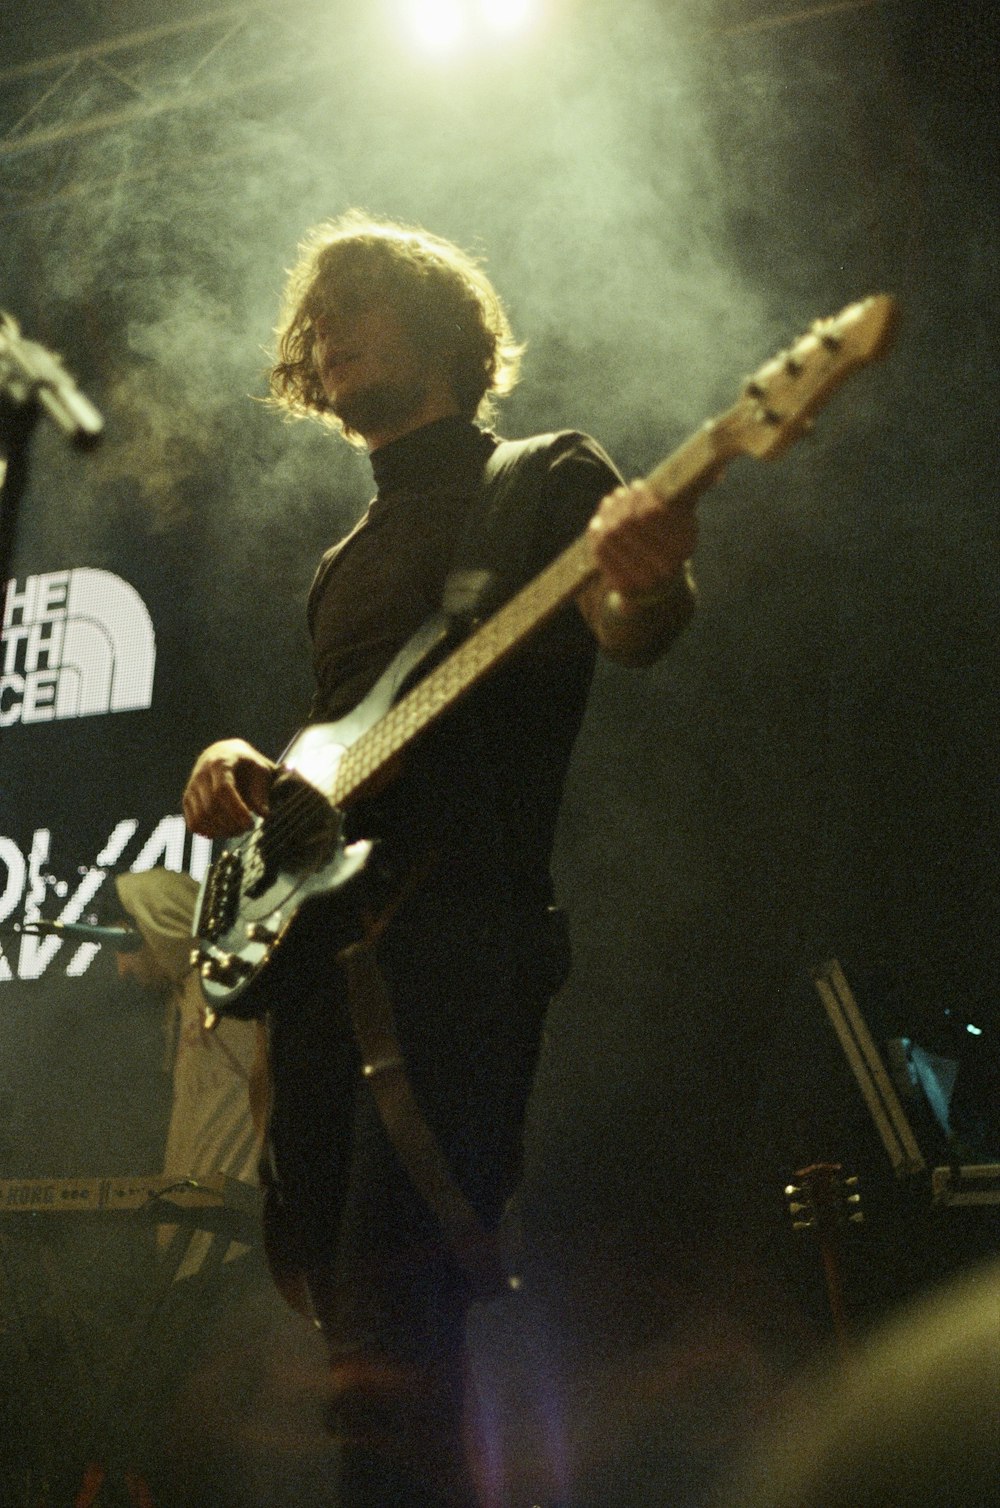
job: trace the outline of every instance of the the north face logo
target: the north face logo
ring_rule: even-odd
[[[0,727],[147,708],[151,704],[155,665],[155,632],[146,606],[134,588],[120,577],[103,570],[85,567],[27,577],[20,588],[15,580],[9,581],[4,613],[2,673],[0,677]]]

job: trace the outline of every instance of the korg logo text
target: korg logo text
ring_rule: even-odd
[[[151,704],[155,665],[155,633],[145,604],[130,583],[107,571],[84,567],[26,577],[20,588],[16,580],[9,581],[4,614],[2,672],[0,676],[0,727],[148,708]]]

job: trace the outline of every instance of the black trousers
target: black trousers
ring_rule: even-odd
[[[473,1508],[476,1498],[464,1444],[465,1328],[471,1290],[432,1213],[417,1193],[387,1136],[359,1058],[340,969],[316,947],[301,961],[295,988],[271,1022],[273,1098],[270,1139],[276,1205],[286,1257],[301,1266],[330,1350],[330,1424],[340,1444],[339,1508]],[[412,1088],[458,1183],[488,1229],[495,1226],[520,1176],[523,1125],[549,993],[550,973],[536,968],[518,932],[474,925],[457,930],[407,929],[391,930],[380,949]]]

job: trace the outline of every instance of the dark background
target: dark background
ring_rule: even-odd
[[[576,974],[556,1005],[532,1109],[524,1212],[534,1281],[518,1315],[484,1315],[476,1335],[514,1473],[557,1484],[568,1474],[585,1502],[697,1502],[715,1459],[788,1371],[828,1338],[816,1253],[790,1235],[781,1189],[795,1167],[828,1158],[862,1174],[869,1217],[847,1257],[848,1299],[861,1324],[995,1244],[993,1215],[931,1210],[925,1189],[899,1188],[810,981],[813,966],[838,956],[878,1037],[909,1035],[954,1056],[994,1094],[997,946],[995,749],[997,722],[995,8],[930,0],[809,5],[770,0],[554,4],[534,31],[450,56],[420,54],[389,4],[219,7],[94,1],[5,13],[0,71],[0,305],[64,358],[108,422],[103,447],[81,457],[44,423],[35,434],[14,575],[96,565],[134,584],[158,632],[152,710],[3,730],[0,831],[26,852],[36,828],[52,831],[51,877],[71,884],[123,815],[140,819],[124,864],[177,798],[194,755],[210,739],[236,731],[277,752],[302,716],[310,684],[301,610],[316,555],[351,522],[370,488],[366,463],[307,426],[285,427],[256,402],[283,273],[306,226],[352,205],[420,223],[482,252],[528,347],[524,379],[499,426],[510,435],[567,425],[595,432],[628,475],[643,473],[709,415],[732,404],[744,376],[816,318],[872,291],[893,292],[904,314],[894,352],[838,394],[813,436],[771,467],[741,460],[702,507],[699,618],[668,659],[647,672],[602,665],[567,793],[556,873],[575,928]],[[71,980],[60,955],[41,980],[0,982],[0,1177],[156,1171],[166,1114],[155,1010],[126,998],[105,957]],[[1000,1131],[987,1113],[976,1126],[975,1155],[1000,1161]],[[300,1343],[258,1293],[262,1315],[294,1357]]]

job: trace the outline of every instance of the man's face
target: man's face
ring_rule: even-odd
[[[347,429],[373,442],[403,432],[423,409],[436,379],[392,308],[386,304],[366,305],[346,300],[336,305],[332,299],[328,308],[314,318],[312,359],[330,408]]]

